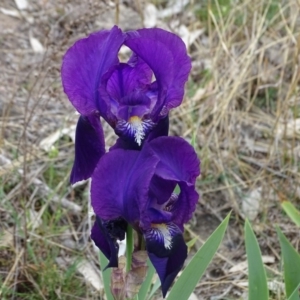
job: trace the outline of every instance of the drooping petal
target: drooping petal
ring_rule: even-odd
[[[150,259],[158,274],[161,281],[163,296],[164,298],[172,283],[181,269],[187,256],[187,247],[185,243],[183,238],[182,233],[176,225],[171,223],[166,224],[153,224],[152,227],[145,231],[144,235],[146,243],[146,248],[148,252]]]
[[[83,115],[88,115],[97,110],[101,112],[106,111],[105,102],[103,101],[99,101],[99,96],[98,91],[101,78],[110,68],[118,63],[118,53],[120,48],[124,41],[124,35],[120,29],[115,25],[111,30],[104,30],[94,33],[87,37],[76,42],[66,53],[63,59],[61,74],[64,91],[75,108]]]
[[[92,205],[96,214],[104,220],[109,220],[117,218],[121,216],[128,222],[133,224],[139,221],[141,203],[148,201],[148,196],[149,184],[159,159],[151,152],[144,153],[143,151],[116,149],[104,155],[100,160],[92,176],[91,195]]]
[[[77,125],[76,129],[75,144],[75,158],[73,167],[71,172],[70,181],[73,184],[79,181],[87,179],[91,176],[100,158],[105,152],[105,143],[103,131],[100,120],[98,116],[94,114],[85,117],[80,115]]]
[[[160,136],[168,136],[169,128],[169,117],[167,114],[167,116],[160,120],[149,134],[147,140],[147,141],[151,141],[151,140]]]
[[[111,234],[105,225],[104,225],[102,220],[98,217],[97,216],[93,227],[91,233],[91,237],[94,242],[98,248],[99,248],[109,261],[108,265],[104,269],[111,267],[118,267],[118,256],[119,246],[117,242],[117,237]],[[123,240],[125,236],[125,232],[126,228],[123,227],[118,224],[114,225],[117,227],[119,231],[123,231],[123,237],[119,232],[119,240]]]
[[[158,100],[153,110],[153,116],[157,116],[161,112],[164,106],[164,115],[166,115],[169,109],[181,104],[184,93],[184,85],[187,80],[191,67],[191,62],[187,54],[185,45],[181,39],[174,34],[158,28],[152,29],[142,29],[126,33],[127,37],[125,43],[130,48],[148,64],[154,72],[158,85]]]

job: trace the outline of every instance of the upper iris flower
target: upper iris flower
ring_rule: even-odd
[[[195,190],[195,181],[200,172],[198,158],[193,148],[180,137],[158,137],[145,143],[140,151],[134,150],[116,149],[102,156],[92,176],[91,191],[91,199],[93,208],[97,217],[92,232],[92,238],[96,244],[109,259],[109,267],[117,267],[118,246],[116,241],[124,239],[127,223],[131,224],[136,231],[144,238],[149,257],[161,280],[163,294],[164,296],[183,265],[187,255],[187,249],[183,237],[183,224],[189,220],[195,209],[199,194]],[[177,185],[180,190],[179,194],[173,193]]]
[[[66,53],[63,59],[61,73],[64,90],[73,105],[81,115],[78,122],[76,131],[75,160],[71,175],[71,183],[90,178],[99,159],[105,152],[103,132],[99,116],[103,117],[122,139],[121,143],[127,143],[131,149],[138,149],[151,131],[156,136],[167,135],[168,131],[167,115],[170,109],[181,104],[184,93],[184,85],[187,80],[191,65],[190,59],[187,55],[185,46],[181,39],[176,35],[158,28],[152,29],[142,29],[124,33],[115,25],[111,30],[102,30],[76,42]],[[132,50],[132,54],[127,63],[121,63],[118,58],[118,51],[123,44]]]

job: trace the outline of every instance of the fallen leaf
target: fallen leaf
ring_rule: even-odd
[[[6,230],[5,230],[0,233],[0,247],[9,247],[13,245],[13,235],[10,231]],[[12,231],[14,230],[12,229],[11,229]]]
[[[157,22],[157,10],[155,5],[151,3],[147,3],[145,6],[144,11],[144,27],[148,28],[152,28],[152,27],[156,26]]]
[[[262,195],[262,188],[260,187],[258,188],[253,190],[243,199],[242,200],[242,211],[245,217],[252,221],[255,219],[260,211],[260,206]]]
[[[72,125],[72,126],[66,128],[60,129],[51,134],[40,142],[39,147],[47,152],[49,152],[52,148],[52,147],[63,135],[67,135],[71,138],[74,143],[75,141],[75,135],[76,125]]]
[[[34,52],[39,53],[43,53],[45,50],[43,46],[39,40],[31,36],[29,38],[31,46]]]
[[[166,18],[179,13],[183,11],[185,6],[189,3],[189,0],[172,0],[174,1],[169,1],[169,2],[168,6],[164,9],[158,12],[158,17],[161,18]]]
[[[7,9],[3,8],[0,8],[0,10],[3,14],[14,17],[21,18],[21,14],[18,12],[20,11]]]
[[[234,273],[244,271],[246,271],[248,267],[248,262],[246,261],[244,261],[237,264],[231,268],[229,269],[228,273]],[[266,263],[271,264],[275,262],[275,257],[273,256],[269,256],[265,255],[267,256],[262,256],[262,260],[266,265]]]
[[[27,8],[28,7],[28,3],[27,0],[15,0],[15,3],[17,7],[19,10],[23,10]]]

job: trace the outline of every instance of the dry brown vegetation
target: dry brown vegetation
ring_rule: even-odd
[[[116,22],[124,30],[139,28],[146,24],[161,27],[181,35],[186,42],[193,62],[193,68],[186,90],[186,96],[182,106],[171,112],[171,134],[183,136],[189,141],[193,140],[202,162],[202,174],[198,182],[198,189],[201,195],[196,213],[186,228],[187,241],[196,235],[198,239],[191,253],[198,249],[229,211],[233,211],[229,228],[224,243],[195,291],[198,299],[243,299],[247,294],[247,271],[240,263],[246,260],[243,235],[244,217],[251,219],[267,267],[272,299],[284,299],[283,282],[281,271],[279,243],[275,233],[275,223],[279,226],[299,252],[300,233],[281,210],[280,203],[287,198],[299,207],[300,121],[299,67],[300,35],[300,0],[254,0],[104,1],[28,0],[28,7],[19,6],[25,1],[2,0],[0,4],[0,83],[0,287],[1,299],[101,299],[102,287],[98,271],[97,255],[89,240],[90,214],[87,182],[74,188],[68,182],[74,154],[73,137],[77,117],[62,90],[60,78],[60,67],[63,54],[73,42],[93,31],[110,27]],[[113,132],[105,125],[108,146],[114,141]],[[167,7],[176,2],[180,9]]]

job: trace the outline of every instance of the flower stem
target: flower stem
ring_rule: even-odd
[[[132,255],[134,246],[133,231],[132,227],[128,224],[126,234],[126,272],[129,272],[131,268],[132,259]]]

